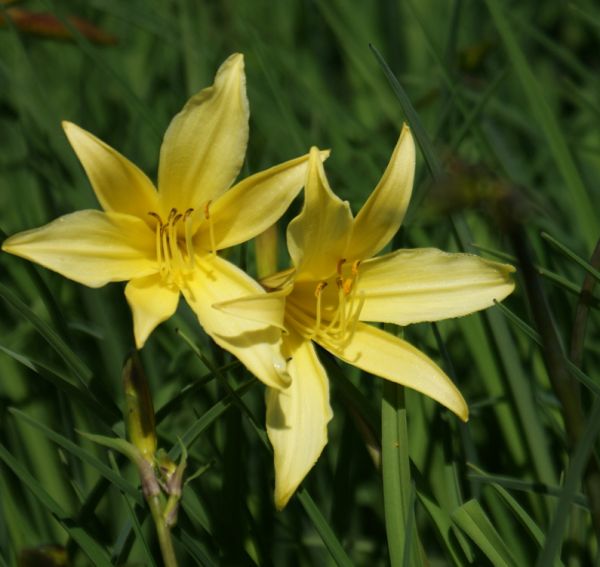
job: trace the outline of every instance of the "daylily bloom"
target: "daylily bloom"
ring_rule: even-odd
[[[403,325],[462,316],[488,307],[507,296],[515,288],[511,276],[515,268],[467,254],[449,254],[433,248],[399,250],[375,258],[400,227],[411,196],[415,164],[415,148],[410,130],[405,125],[383,177],[357,216],[353,218],[348,203],[341,200],[330,190],[317,149],[312,148],[303,211],[288,225],[287,238],[293,268],[262,281],[271,292],[267,298],[258,295],[222,304],[221,309],[242,316],[261,304],[267,304],[275,322],[277,308],[287,333],[282,341],[292,382],[286,390],[269,389],[267,395],[267,431],[275,453],[275,503],[278,508],[283,508],[299,484],[315,463],[327,442],[327,425],[332,416],[327,375],[317,356],[313,341],[342,360],[363,370],[420,392],[444,405],[465,421],[468,417],[467,403],[447,375],[426,355],[404,340],[364,322],[387,322]]]
[[[129,281],[124,292],[132,311],[136,344],[140,349],[155,327],[175,313],[181,292],[207,332],[219,345],[231,352],[268,385],[277,388],[286,386],[288,379],[280,349],[280,330],[263,322],[259,313],[256,320],[243,320],[214,309],[212,304],[242,295],[263,292],[262,287],[237,267],[217,255],[218,251],[253,238],[277,221],[300,190],[306,178],[308,155],[281,164],[247,178],[227,190],[238,175],[244,159],[248,138],[249,109],[246,93],[243,55],[234,53],[219,68],[213,85],[197,93],[174,118],[165,134],[160,153],[157,191],[147,176],[126,158],[91,134],[71,123],[62,124],[67,136],[82,164],[103,210],[84,210],[65,215],[44,226],[14,235],[3,243],[2,250],[35,262],[68,278],[91,287],[99,287],[113,281]]]

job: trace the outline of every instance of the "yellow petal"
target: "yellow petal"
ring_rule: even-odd
[[[165,134],[160,154],[159,175],[159,197],[161,201],[163,214],[167,215],[172,207],[184,211],[190,207],[200,209],[210,200],[214,200],[230,186],[237,176],[243,163],[247,144],[249,111],[246,91],[243,55],[234,53],[221,65],[215,77],[214,84],[193,96],[173,119]]]
[[[257,279],[261,279],[276,273],[278,265],[279,247],[278,249],[279,235],[278,223],[275,223],[261,233],[256,236],[255,241],[255,255]]]
[[[37,263],[75,281],[93,287],[99,287],[111,281],[123,281],[152,274],[157,271],[155,256],[154,235],[148,226],[137,217],[116,213],[106,213],[94,210],[83,210],[63,216],[42,227],[19,233],[5,240],[2,246],[3,250]]]
[[[150,211],[158,211],[157,193],[152,183],[144,173],[125,157],[93,135],[70,122],[63,122],[63,128],[73,148],[84,168],[100,204],[105,210],[134,215],[146,221]]]
[[[329,401],[329,392],[327,376],[310,341],[305,341],[295,334],[285,339],[290,354],[289,370],[292,380],[288,389],[284,391],[269,389],[266,396],[267,410],[267,432],[274,450],[275,464],[275,504],[278,509],[283,509],[301,482],[316,462],[327,442],[327,425],[333,416]]]
[[[305,189],[305,201],[301,213],[288,224],[287,239],[289,252],[297,271],[297,279],[318,281],[334,274],[339,260],[343,258],[352,226],[352,216],[348,203],[339,199],[332,191],[326,178],[319,149],[312,147],[310,154],[309,169]]]
[[[281,330],[275,326],[264,324],[257,308],[256,316],[251,319],[230,314],[214,307],[213,305],[246,296],[265,293],[258,283],[232,264],[217,256],[206,255],[197,257],[194,275],[181,290],[190,306],[196,314],[200,323],[204,329],[220,346],[233,354],[256,376],[267,385],[276,388],[286,388],[289,382],[285,360],[281,353]]]
[[[294,287],[290,285],[283,289],[268,293],[263,292],[253,295],[239,298],[214,304],[213,307],[226,313],[260,323],[273,326],[284,330],[285,299]]]
[[[179,298],[179,290],[171,285],[165,285],[159,273],[142,278],[134,279],[129,282],[125,289],[126,298],[132,311],[134,328],[134,334],[137,348],[141,349],[151,333],[159,324],[172,316],[176,311]]]
[[[402,325],[426,321],[433,321],[466,315],[493,305],[494,300],[500,301],[514,290],[514,282],[511,274],[515,271],[512,266],[489,261],[470,254],[451,254],[430,248],[401,250],[362,263],[359,269],[359,293],[364,293],[365,301],[359,317],[362,321],[391,322]]]
[[[409,128],[405,123],[389,163],[377,186],[355,218],[352,235],[348,250],[348,260],[370,258],[379,252],[391,239],[399,228],[403,220],[412,194],[415,166],[415,144]]]
[[[468,420],[468,407],[462,395],[450,379],[430,358],[407,342],[390,334],[365,324],[359,323],[349,344],[340,352],[335,344],[324,341],[319,337],[319,343],[337,357],[363,370],[420,392],[435,400],[452,411],[464,421]]]
[[[308,160],[308,155],[288,161],[246,178],[228,191],[212,204],[209,210],[216,249],[220,250],[249,240],[265,230],[280,218],[303,186],[306,179]],[[200,240],[206,251],[211,249],[209,225],[206,221],[200,225],[196,241]],[[320,159],[327,159],[329,151],[322,151]]]

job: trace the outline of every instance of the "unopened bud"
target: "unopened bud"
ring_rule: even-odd
[[[125,396],[127,433],[130,441],[140,452],[146,461],[153,463],[157,445],[154,411],[151,396],[147,379],[137,353],[134,353],[127,359],[123,368],[122,376]]]

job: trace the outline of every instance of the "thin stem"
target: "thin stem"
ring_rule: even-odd
[[[147,502],[150,508],[153,520],[155,524],[162,556],[165,567],[177,567],[177,562],[172,541],[170,528],[167,526],[162,512],[163,508],[161,504],[161,500],[159,495],[151,495],[147,497]]]

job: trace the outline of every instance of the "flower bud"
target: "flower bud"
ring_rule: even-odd
[[[123,368],[122,377],[125,396],[126,420],[128,437],[131,442],[140,452],[146,461],[153,463],[157,445],[154,411],[150,392],[146,376],[137,353],[134,353],[127,359]]]

